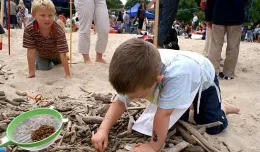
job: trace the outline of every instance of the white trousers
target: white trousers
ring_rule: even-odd
[[[94,19],[97,31],[97,41],[95,49],[97,50],[95,51],[99,53],[103,53],[105,52],[108,40],[109,28],[109,19],[107,7],[106,2],[105,0],[75,0],[74,3],[77,12],[80,25],[79,30],[79,36],[78,49],[79,53],[84,54],[89,54],[90,44],[90,36],[92,21]]]

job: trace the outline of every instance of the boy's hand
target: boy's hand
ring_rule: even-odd
[[[108,133],[105,131],[101,129],[100,128],[96,134],[92,136],[92,144],[94,145],[95,149],[99,151],[100,152],[104,152],[107,147],[108,143]]]
[[[155,152],[155,151],[149,144],[145,144],[139,143],[130,151],[133,152]]]
[[[29,73],[28,77],[26,78],[34,78],[35,77],[35,73]]]

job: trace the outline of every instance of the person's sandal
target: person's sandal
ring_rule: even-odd
[[[234,78],[226,76],[225,76],[223,72],[221,72],[220,71],[219,76],[221,79],[230,80],[234,79]]]

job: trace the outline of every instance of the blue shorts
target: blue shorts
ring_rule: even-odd
[[[0,152],[6,152],[5,148],[0,148]]]
[[[226,116],[224,112],[221,108],[221,104],[219,101],[218,97],[217,92],[214,86],[212,86],[202,92],[201,97],[200,105],[199,110],[200,110],[198,115],[197,113],[197,109],[198,93],[196,96],[193,102],[194,108],[194,120],[195,120],[197,124],[201,125],[202,124],[206,124],[215,122],[219,121],[223,123],[224,124],[216,127],[209,128],[205,131],[209,134],[213,134],[211,135],[217,134],[221,132],[228,126],[228,122]],[[183,116],[182,115],[181,120],[188,121],[189,115],[189,110],[187,110]],[[219,82],[217,77],[216,75],[214,81],[218,87],[219,89]]]

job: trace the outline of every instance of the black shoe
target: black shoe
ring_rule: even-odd
[[[220,72],[218,76],[223,79],[227,80],[231,80],[234,79],[234,78],[226,76],[225,76],[223,72]]]

